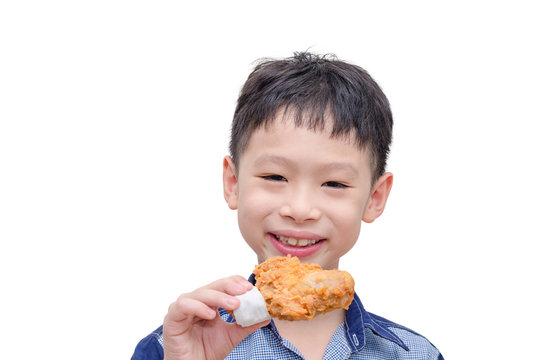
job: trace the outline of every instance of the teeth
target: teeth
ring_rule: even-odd
[[[299,240],[293,238],[281,236],[276,236],[277,239],[281,242],[288,245],[295,246],[303,247],[315,244],[318,240],[301,239]]]

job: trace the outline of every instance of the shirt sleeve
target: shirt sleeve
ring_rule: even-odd
[[[159,339],[162,338],[162,327],[141,340],[137,345],[131,360],[162,360],[164,357],[164,353],[162,345]]]

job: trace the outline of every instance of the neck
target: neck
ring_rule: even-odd
[[[274,323],[280,335],[294,345],[304,356],[307,360],[316,359],[322,359],[328,344],[337,329],[345,319],[345,309],[339,309],[323,314],[317,315],[314,319],[302,321],[291,321],[274,319]]]

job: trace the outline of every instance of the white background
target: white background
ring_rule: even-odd
[[[160,325],[170,303],[180,294],[232,273],[248,276],[257,260],[238,233],[235,212],[229,211],[222,197],[221,162],[227,151],[229,129],[238,91],[259,57],[288,57],[295,51],[329,52],[367,69],[388,95],[395,117],[394,143],[389,165],[396,179],[385,214],[373,224],[363,226],[359,242],[340,264],[356,278],[356,288],[367,309],[425,334],[448,359],[510,359],[535,358],[541,345],[544,298],[542,294],[542,211],[544,175],[542,165],[543,84],[542,15],[534,1],[446,2],[401,1],[367,5],[361,2],[288,1],[201,2],[197,5],[182,5],[176,1],[3,1],[0,6],[0,264],[1,283],[0,334],[2,358],[128,359],[139,340]]]

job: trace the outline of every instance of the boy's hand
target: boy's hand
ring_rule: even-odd
[[[234,323],[227,323],[221,319],[217,311],[218,306],[227,310],[233,310],[239,307],[239,300],[233,295],[240,295],[251,289],[252,285],[247,280],[240,276],[235,276],[222,279],[189,293],[181,295],[175,302],[170,305],[168,313],[165,317],[163,327],[164,360],[198,359],[207,360],[224,359],[238,343],[251,333],[268,323],[268,321],[244,328]]]

